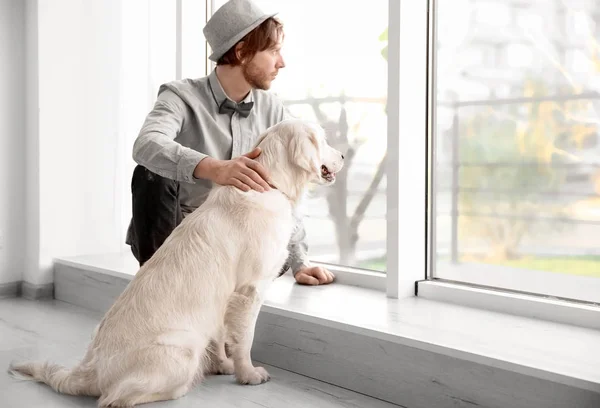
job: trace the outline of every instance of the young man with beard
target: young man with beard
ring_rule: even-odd
[[[287,116],[285,106],[272,94],[267,92],[280,69],[286,67],[281,52],[283,33],[282,24],[271,15],[264,14],[251,0],[231,0],[216,11],[203,29],[204,34],[213,51],[209,58],[218,65],[206,78],[175,81],[161,85],[155,105],[147,117],[133,146],[133,157],[137,164],[132,177],[132,191],[133,215],[127,234],[127,241],[140,265],[149,259],[184,217],[203,203],[213,184],[231,185],[246,191],[252,189],[261,192],[269,189],[269,176],[263,167],[254,160],[260,153],[259,148],[247,153],[261,133]],[[311,285],[326,284],[333,281],[334,275],[324,268],[312,266],[308,263],[306,238],[302,220],[298,219],[296,230],[289,243],[290,256],[282,273],[290,269],[298,283]]]

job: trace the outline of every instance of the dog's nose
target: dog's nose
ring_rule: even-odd
[[[342,154],[341,153],[341,158],[344,159],[344,155]]]

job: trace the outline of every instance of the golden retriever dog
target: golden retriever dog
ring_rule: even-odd
[[[322,127],[309,122],[294,119],[284,121],[270,128],[260,136],[257,145],[263,150],[257,160],[269,171],[274,189],[263,193],[254,191],[244,192],[232,186],[217,186],[212,190],[204,204],[184,219],[149,261],[145,263],[105,315],[94,331],[91,342],[81,362],[71,369],[46,362],[11,363],[9,370],[16,377],[45,383],[61,394],[97,396],[99,406],[130,407],[138,404],[181,398],[204,375],[210,373],[233,374],[239,384],[259,384],[269,380],[269,375],[263,368],[254,366],[250,358],[256,320],[267,288],[278,275],[288,256],[287,245],[294,228],[293,209],[309,184],[331,185],[343,165],[343,155],[328,145]],[[224,342],[230,347],[230,357],[225,354]]]

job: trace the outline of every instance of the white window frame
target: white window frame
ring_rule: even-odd
[[[398,112],[398,115],[388,114],[387,222],[387,254],[388,268],[387,295],[392,298],[401,298],[415,296],[415,283],[425,278],[428,265],[427,225],[428,221],[427,182],[427,136],[428,122],[427,89],[428,77],[427,73],[428,5],[427,0],[389,0],[388,52],[388,112]]]
[[[435,15],[434,11],[436,0],[418,0],[428,2],[429,28],[428,54],[429,67],[428,71],[429,85],[427,89],[430,113],[427,137],[430,148],[430,155],[428,163],[429,181],[427,195],[432,198],[428,207],[428,239],[431,250],[428,257],[430,261],[427,272],[427,279],[417,283],[417,296],[421,298],[457,304],[482,309],[591,328],[600,329],[600,305],[585,300],[591,295],[578,287],[575,279],[565,286],[562,277],[547,274],[542,276],[547,280],[555,280],[548,285],[544,285],[544,295],[539,294],[542,289],[539,283],[541,275],[533,273],[524,278],[523,274],[507,269],[500,274],[478,273],[487,266],[483,264],[479,270],[445,273],[447,279],[436,278],[432,272],[433,257],[435,253],[435,217],[436,211],[434,199],[433,180],[435,173],[433,166],[435,159],[431,156],[435,150],[434,146],[435,112],[435,71],[436,67],[433,43],[435,36]],[[570,299],[560,298],[555,293],[565,293],[570,295]],[[414,58],[416,56],[403,53],[403,60]],[[519,282],[517,287],[513,282]]]

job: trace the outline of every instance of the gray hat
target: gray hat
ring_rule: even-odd
[[[266,14],[261,10],[250,0],[230,0],[217,10],[209,20],[203,30],[204,35],[210,46],[213,52],[209,57],[209,59],[216,62],[222,56],[232,47],[246,35],[267,19],[278,13]]]

